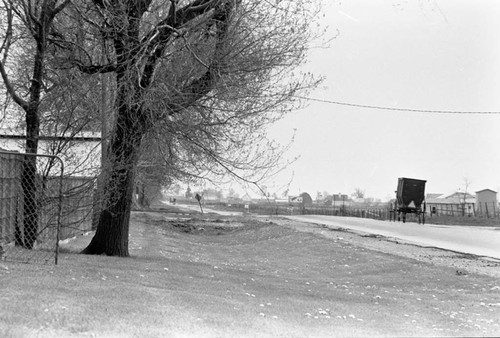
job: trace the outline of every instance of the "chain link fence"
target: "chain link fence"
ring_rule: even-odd
[[[2,260],[29,263],[48,263],[53,262],[57,265],[60,229],[62,210],[64,164],[58,156],[28,154],[13,152],[0,151],[0,255]]]

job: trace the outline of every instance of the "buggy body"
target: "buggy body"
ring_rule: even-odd
[[[394,218],[397,214],[398,221],[403,220],[401,221],[406,222],[406,214],[411,213],[416,214],[419,222],[425,223],[425,211],[426,207],[425,202],[425,187],[426,181],[424,180],[402,177],[398,179],[398,184],[396,193],[396,197],[394,209]]]

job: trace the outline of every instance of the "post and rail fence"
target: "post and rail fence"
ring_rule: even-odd
[[[289,205],[285,203],[247,203],[249,212],[257,214],[268,215],[313,215],[340,216],[364,218],[369,218],[379,220],[391,220],[393,215],[393,207],[380,205],[376,206],[351,205],[347,206],[326,206],[314,205],[310,206],[294,205]],[[431,204],[426,206],[426,223],[447,224],[493,225],[499,224],[500,216],[500,209],[494,202],[484,203],[484,202],[469,209],[466,205],[465,209],[461,204],[451,204],[447,205],[443,204],[433,209]],[[244,203],[220,203],[214,202],[212,205],[218,209],[225,210],[244,211]],[[418,219],[411,214],[407,214],[407,222],[418,222]]]

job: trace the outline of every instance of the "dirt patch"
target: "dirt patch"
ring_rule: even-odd
[[[226,235],[237,231],[242,231],[245,224],[240,220],[233,217],[229,217],[214,215],[195,215],[191,217],[178,217],[164,216],[150,212],[137,213],[137,217],[143,219],[140,221],[167,231],[172,231],[201,236]],[[247,221],[247,227],[250,225]],[[255,226],[254,222],[251,223]]]

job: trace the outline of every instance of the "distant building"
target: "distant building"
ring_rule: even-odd
[[[426,195],[426,200],[431,200],[439,198],[440,197],[444,195],[441,193],[429,193],[427,194]]]
[[[302,193],[298,196],[289,196],[288,200],[290,205],[299,205],[302,207],[308,207],[312,206],[313,202],[313,201],[311,197],[308,193],[304,192],[305,193]]]
[[[497,192],[493,190],[489,189],[482,189],[484,190],[477,191],[476,194],[476,200],[477,204],[484,203],[493,204],[497,205]]]
[[[241,197],[241,201],[244,203],[249,203],[253,201],[252,197],[247,193]]]
[[[205,203],[210,202],[216,202],[220,201],[220,195],[215,190],[207,189],[209,190],[205,190],[201,193],[203,200]]]
[[[455,192],[450,195],[443,197],[446,199],[450,201],[454,201],[458,203],[464,203],[464,198],[466,203],[475,203],[475,196],[469,193],[460,192],[459,190],[459,192]]]
[[[305,193],[300,194],[300,196],[302,199],[303,206],[309,207],[312,206],[313,202],[312,198],[308,193],[304,192]]]
[[[497,192],[493,190],[489,189],[484,189],[476,192],[476,213],[488,216],[492,215],[498,211]]]
[[[455,192],[448,195],[432,193],[427,194],[425,202],[426,202],[427,212],[429,213],[441,215],[472,215],[475,211],[476,197],[472,194],[460,192]]]

